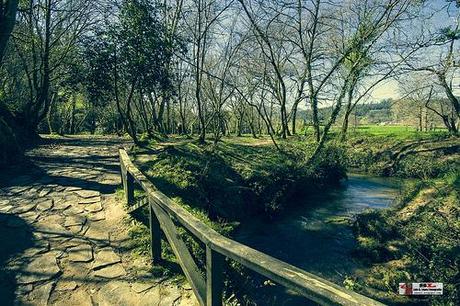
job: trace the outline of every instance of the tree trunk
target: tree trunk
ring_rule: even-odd
[[[2,63],[3,57],[4,56],[8,41],[15,24],[16,19],[16,15],[18,4],[18,0],[8,0],[3,4],[4,1],[2,1],[3,7],[2,15],[0,17],[0,68]]]
[[[295,103],[294,107],[293,105],[292,116],[292,134],[295,135],[296,135],[296,125],[297,109],[298,103]]]
[[[460,103],[456,96],[453,94],[452,90],[445,80],[445,76],[443,75],[438,75],[439,81],[440,79],[441,84],[444,89],[446,94],[454,109],[458,120],[459,117],[460,119]]]
[[[310,164],[314,162],[319,155],[326,141],[328,133],[333,124],[335,123],[336,119],[340,112],[343,100],[345,96],[346,90],[346,83],[337,99],[337,101],[336,105],[334,108],[332,112],[329,120],[326,125],[325,124],[324,130],[316,147],[311,157],[309,158],[308,163]]]
[[[71,115],[70,130],[70,134],[75,134],[75,120],[76,102],[76,96],[74,93],[72,96],[72,104]]]
[[[347,107],[346,112],[345,112],[343,121],[341,131],[341,141],[345,141],[346,140],[349,124],[349,117],[351,113],[351,111],[347,104]]]
[[[53,134],[53,130],[51,122],[51,112],[54,101],[55,96],[53,94],[53,97],[51,101],[50,106],[47,113],[46,118],[47,118],[48,130],[50,131],[48,131],[50,135]]]
[[[45,118],[49,111],[51,101],[50,100],[49,94],[51,74],[50,65],[50,54],[51,32],[51,0],[47,0],[45,10],[45,33],[43,50],[42,59],[42,76],[41,85],[38,91],[37,101],[29,114],[28,115],[28,126],[31,131],[36,131],[37,128],[41,121]]]
[[[310,101],[312,108],[312,117],[314,132],[314,137],[315,135],[316,142],[320,142],[321,134],[320,130],[320,126],[318,112],[317,98],[314,96],[313,95],[310,99]]]
[[[421,133],[423,130],[423,115],[422,110],[423,112],[423,108],[421,105],[419,108],[419,125],[418,129]]]

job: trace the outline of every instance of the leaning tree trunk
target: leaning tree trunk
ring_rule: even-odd
[[[312,96],[310,99],[311,104],[312,108],[312,118],[314,131],[314,135],[317,143],[318,142],[319,143],[321,138],[320,125],[319,120],[318,109],[317,100],[315,96]]]
[[[0,18],[0,67],[4,56],[8,41],[10,37],[15,24],[18,4],[18,0],[7,0],[2,6],[2,10]]]
[[[353,93],[351,89],[348,93],[348,97],[347,104],[346,108],[342,125],[341,134],[341,141],[345,141],[346,139],[347,134],[349,125],[349,117],[351,113],[353,108],[352,99]]]
[[[351,110],[350,112],[347,106],[347,109],[344,115],[344,118],[342,123],[341,134],[341,141],[345,141],[347,137],[348,130],[349,124],[349,117],[351,113]]]

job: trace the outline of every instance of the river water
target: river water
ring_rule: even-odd
[[[343,182],[339,188],[325,190],[298,200],[295,207],[277,221],[256,220],[250,224],[243,224],[235,235],[235,239],[258,250],[341,285],[346,276],[363,267],[363,263],[353,257],[352,252],[356,243],[347,219],[357,213],[362,212],[365,208],[381,209],[389,206],[398,194],[401,182],[393,178],[386,178],[355,174],[349,174],[347,180]]]

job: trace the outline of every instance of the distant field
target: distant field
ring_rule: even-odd
[[[388,125],[364,125],[360,126],[357,126],[356,129],[352,128],[351,127],[351,131],[362,132],[364,132],[375,135],[379,135],[391,133],[399,134],[404,133],[412,133],[417,132],[416,128],[410,126]]]
[[[394,138],[405,139],[411,138],[418,139],[429,138],[433,136],[440,136],[446,133],[445,129],[438,128],[434,131],[422,132],[418,131],[415,127],[411,126],[393,125],[362,125],[355,127],[350,127],[348,135],[352,137],[361,136],[385,136]],[[339,129],[336,130],[339,132]]]

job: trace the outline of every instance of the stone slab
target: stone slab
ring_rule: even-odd
[[[113,279],[125,276],[126,272],[122,265],[120,263],[112,265],[111,265],[98,270],[94,271],[94,276],[107,279]]]
[[[54,253],[50,252],[48,253],[42,254],[34,259],[21,270],[18,274],[17,283],[21,284],[36,283],[34,282],[45,281],[51,279],[61,272],[60,268],[57,264],[56,259]]]
[[[49,199],[50,200],[43,201],[37,204],[36,209],[39,211],[47,211],[51,209],[54,205],[53,200]]]
[[[91,213],[94,213],[99,212],[103,210],[101,203],[100,202],[98,203],[91,204],[89,205],[84,207],[85,210]]]
[[[89,190],[77,190],[73,192],[83,198],[90,198],[100,196],[100,192],[99,191]]]
[[[93,252],[92,247],[88,244],[84,244],[73,247],[67,249],[67,250],[69,261],[74,262],[89,262],[93,260]]]
[[[95,257],[95,260],[92,267],[94,270],[98,269],[121,262],[121,260],[119,256],[110,248],[104,248],[97,253]]]
[[[59,280],[55,288],[56,291],[71,291],[75,290],[78,286],[78,285],[75,281],[65,280]]]
[[[97,197],[85,198],[81,199],[77,202],[80,204],[90,204],[97,203],[101,202],[101,197],[99,196],[95,196]]]
[[[32,303],[34,305],[40,306],[44,306],[48,305],[48,303],[54,284],[53,282],[50,282],[43,285],[34,288],[32,292],[30,293],[28,298]]]
[[[86,217],[78,215],[74,215],[72,216],[67,216],[65,220],[64,226],[67,227],[80,225],[80,226],[85,224],[86,222]]]

